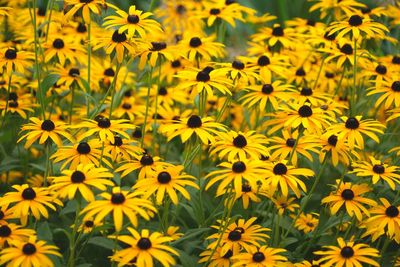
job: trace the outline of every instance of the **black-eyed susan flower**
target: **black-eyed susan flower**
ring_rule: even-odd
[[[333,165],[337,166],[339,162],[341,162],[348,166],[349,166],[353,158],[357,159],[361,156],[353,149],[350,149],[349,145],[345,141],[343,137],[339,137],[334,134],[329,134],[323,133],[319,138],[319,143],[322,147],[319,153],[320,162],[323,162],[329,154]]]
[[[92,164],[80,164],[74,169],[66,170],[62,171],[63,176],[51,177],[47,178],[52,181],[49,190],[53,191],[59,197],[63,199],[67,198],[71,200],[79,193],[86,201],[91,202],[95,200],[92,188],[96,188],[102,191],[106,190],[108,186],[112,186],[115,184],[110,180],[114,176],[105,168],[97,168]]]
[[[286,161],[280,161],[275,163],[271,162],[266,162],[265,166],[266,168],[266,173],[263,175],[264,179],[262,180],[263,186],[270,189],[272,196],[278,188],[278,185],[283,196],[288,196],[289,192],[289,188],[294,192],[297,198],[300,198],[301,194],[301,190],[305,192],[307,191],[307,189],[304,182],[297,177],[300,176],[309,177],[314,175],[314,172],[312,170],[305,168],[297,168],[294,166],[288,165]]]
[[[348,117],[344,116],[340,118],[342,122],[335,124],[328,128],[326,134],[329,135],[336,135],[340,138],[342,138],[347,141],[351,150],[357,145],[360,149],[364,149],[364,141],[363,134],[367,136],[379,144],[379,139],[377,133],[383,134],[385,128],[386,127],[379,122],[371,119],[362,120],[362,116]]]
[[[308,233],[314,231],[318,225],[319,220],[318,219],[318,215],[320,215],[316,213],[308,214],[301,213],[295,222],[294,226],[299,230],[302,231],[307,234]]]
[[[58,248],[53,245],[48,245],[45,241],[37,240],[36,236],[32,234],[27,241],[13,240],[11,246],[3,249],[0,253],[0,264],[8,267],[15,266],[37,267],[38,266],[49,267],[53,267],[54,265],[48,255],[54,255],[52,256],[62,257],[62,255],[58,252]]]
[[[44,57],[45,62],[49,62],[51,59],[55,58],[60,64],[64,66],[67,60],[72,64],[77,64],[80,59],[85,56],[85,51],[80,44],[76,44],[73,38],[66,36],[55,36],[47,41],[43,46],[44,50]]]
[[[160,157],[154,156],[154,157],[147,153],[145,153],[141,154],[133,155],[133,158],[130,160],[125,162],[119,167],[114,171],[119,172],[121,172],[122,170],[121,177],[124,177],[130,173],[136,170],[139,170],[138,178],[141,179],[146,178],[144,177],[149,177],[151,174],[157,167],[162,166],[167,166],[171,164],[164,162],[161,161]]]
[[[232,260],[233,252],[230,250],[224,254],[221,254],[221,250],[222,248],[223,247],[219,246],[215,249],[211,248],[207,249],[201,253],[200,254],[201,259],[197,262],[200,263],[205,263],[209,262],[209,267],[228,267],[232,266]]]
[[[130,54],[133,56],[137,54],[140,50],[147,47],[143,41],[136,40],[131,42],[127,36],[125,32],[119,32],[117,29],[113,32],[111,31],[106,34],[106,37],[99,37],[93,40],[93,50],[97,50],[104,47],[106,54],[110,55],[115,52],[117,60],[120,64],[123,61],[125,53]]]
[[[112,6],[112,5],[108,3],[107,4],[105,0],[66,0],[64,4],[65,4],[66,7],[72,6],[70,10],[67,10],[69,11],[65,13],[65,19],[69,19],[73,16],[80,10],[82,10],[82,15],[85,22],[87,24],[91,23],[91,17],[90,15],[92,11],[95,14],[100,15],[101,11],[103,7],[107,7],[107,5]]]
[[[83,220],[77,231],[79,232],[86,233],[84,234],[90,233],[96,229],[96,227],[99,227],[103,225],[102,223],[95,224],[92,218],[85,218],[87,219]]]
[[[129,160],[135,155],[142,153],[143,153],[143,149],[140,148],[136,140],[121,138],[121,136],[115,134],[114,138],[114,142],[109,142],[105,145],[104,150],[110,157],[112,161],[116,161]]]
[[[287,250],[280,248],[274,248],[268,247],[264,245],[258,248],[256,247],[250,247],[247,251],[234,256],[232,257],[235,262],[231,267],[247,266],[258,267],[265,267],[269,266],[274,267],[283,266],[279,265],[289,260],[284,256],[279,254]]]
[[[379,199],[382,204],[377,206],[370,209],[371,217],[366,219],[362,224],[366,226],[367,230],[363,235],[364,237],[370,235],[371,235],[373,242],[377,239],[382,235],[386,233],[387,236],[392,239],[395,239],[397,243],[400,243],[400,217],[399,206],[392,205],[388,200],[384,198]]]
[[[214,41],[216,37],[213,35],[204,37],[200,35],[197,36],[193,34],[181,40],[177,48],[181,53],[182,56],[189,59],[191,62],[195,62],[197,58],[205,60],[210,61],[212,57],[220,58],[225,54],[224,48],[224,44],[219,43]]]
[[[15,219],[15,215],[12,210],[9,209],[8,205],[1,205],[0,210],[0,225],[7,224],[9,220],[14,219]]]
[[[256,42],[264,41],[271,47],[275,47],[282,48],[280,47],[288,48],[292,48],[296,45],[294,44],[300,39],[298,38],[299,34],[292,28],[285,28],[278,24],[274,24],[273,27],[265,27],[260,29],[258,33],[254,34],[251,38]]]
[[[153,14],[150,12],[144,12],[137,9],[135,5],[129,7],[128,13],[120,9],[115,10],[117,15],[113,15],[105,17],[103,25],[107,28],[113,28],[117,27],[120,33],[127,32],[129,37],[133,37],[137,32],[140,37],[144,38],[149,34],[157,34],[162,32],[161,26],[156,20],[148,18]]]
[[[369,93],[368,91],[367,95],[371,95],[380,94],[379,98],[378,99],[375,103],[375,107],[379,107],[380,105],[384,103],[384,105],[385,109],[389,109],[392,106],[396,107],[394,108],[400,107],[400,76],[398,77],[397,77],[393,75],[391,78],[383,80],[379,85],[379,87],[377,86],[370,88],[369,89]]]
[[[291,161],[295,166],[298,160],[298,156],[301,155],[308,159],[308,160],[313,161],[313,157],[310,152],[318,153],[317,147],[318,145],[315,141],[315,139],[310,137],[310,135],[306,134],[299,136],[299,132],[300,131],[296,130],[292,132],[287,130],[282,130],[282,137],[276,136],[272,136],[269,140],[271,144],[268,148],[272,151],[271,154],[271,158],[283,160],[288,159],[292,153]]]
[[[258,67],[253,64],[250,64],[245,61],[242,61],[238,59],[237,59],[230,63],[217,63],[216,65],[222,67],[218,69],[218,71],[226,73],[227,76],[232,80],[236,82],[236,83],[240,81],[246,84],[250,82],[251,81],[259,80],[260,78],[258,74],[256,73],[258,68]]]
[[[358,220],[361,221],[363,217],[363,213],[364,214],[369,217],[370,213],[364,205],[373,206],[377,205],[375,201],[362,195],[369,192],[371,190],[367,184],[353,184],[349,182],[341,182],[337,179],[335,190],[328,196],[322,199],[322,204],[329,204],[330,208],[332,214],[336,214],[343,205],[344,205],[348,214],[349,214],[352,218],[354,214]]]
[[[382,38],[385,36],[385,32],[389,31],[386,26],[378,22],[376,22],[369,18],[363,17],[358,14],[353,14],[342,21],[337,22],[333,22],[327,29],[329,32],[329,34],[333,34],[337,33],[337,38],[340,39],[346,35],[351,33],[353,39],[359,39],[360,36],[363,35],[370,38]]]
[[[198,95],[204,91],[207,96],[214,96],[214,90],[224,95],[232,95],[231,89],[232,83],[229,79],[227,79],[225,74],[211,67],[207,67],[203,69],[192,69],[180,71],[176,76],[178,78],[182,81],[177,87],[177,89],[191,88],[191,93],[192,97]]]
[[[279,80],[277,80],[270,83],[266,82],[262,84],[258,85],[253,85],[247,86],[243,89],[245,93],[240,99],[240,100],[244,106],[250,108],[255,107],[259,107],[261,111],[266,111],[266,107],[270,104],[274,111],[279,108],[279,103],[283,100],[289,98],[289,90],[292,86]]]
[[[105,117],[100,115],[93,120],[87,119],[82,122],[74,127],[79,128],[87,128],[88,130],[78,136],[77,140],[82,140],[93,135],[97,134],[101,141],[105,142],[106,141],[113,143],[115,140],[114,136],[117,134],[126,138],[129,138],[129,135],[125,131],[129,129],[135,129],[135,126],[131,124],[128,120],[124,119],[116,120],[111,120]]]
[[[246,182],[242,184],[242,188],[239,197],[234,190],[233,192],[235,195],[235,201],[241,200],[244,209],[248,208],[251,202],[257,203],[261,201],[261,199],[256,195],[266,195],[263,191],[259,191],[257,184],[253,182],[252,184]],[[230,204],[228,200],[225,204],[225,205]],[[225,192],[226,195],[229,192]]]
[[[296,129],[300,127],[300,126],[308,130],[309,133],[321,133],[323,129],[329,126],[334,119],[326,114],[324,110],[317,108],[313,106],[308,103],[300,104],[296,103],[292,103],[281,108],[282,111],[271,114],[274,118],[264,123],[265,126],[274,126],[267,132],[270,134],[281,128],[286,127],[292,129]]]
[[[13,204],[9,209],[14,213],[16,217],[20,219],[23,225],[26,224],[28,215],[33,215],[38,221],[42,216],[48,219],[49,215],[47,208],[49,208],[55,211],[57,205],[63,206],[63,203],[53,195],[51,195],[48,189],[43,187],[44,188],[29,187],[27,183],[22,185],[15,185],[11,186],[17,191],[15,192],[7,192],[0,200],[0,206],[6,205]]]
[[[230,162],[237,160],[245,160],[249,158],[256,160],[263,156],[268,156],[268,150],[265,144],[268,144],[268,140],[264,135],[258,134],[254,131],[244,132],[239,132],[231,131],[226,133],[222,132],[218,134],[217,139],[212,145],[210,155],[217,154],[220,159],[228,158],[226,159]]]
[[[102,142],[97,139],[93,139],[86,142],[82,141],[71,146],[63,146],[58,148],[57,150],[50,158],[56,163],[64,161],[60,169],[64,169],[68,167],[71,169],[75,169],[79,164],[93,164],[99,166],[102,153]],[[107,159],[103,157],[101,162],[111,167],[110,163]],[[108,157],[108,152],[103,150],[103,156]]]
[[[224,168],[222,169],[216,170],[209,173],[206,177],[206,179],[210,179],[206,186],[206,190],[207,190],[216,183],[219,182],[216,193],[218,195],[220,195],[226,191],[229,186],[235,189],[235,193],[237,198],[241,196],[242,188],[243,184],[247,181],[251,184],[255,182],[260,180],[265,175],[264,162],[259,160],[242,160],[244,161],[224,162],[217,166]]]
[[[157,63],[163,60],[172,61],[174,60],[173,52],[174,48],[170,46],[165,42],[159,41],[161,42],[150,42],[148,49],[146,49],[140,52],[139,69],[143,69],[146,63],[147,61],[151,67],[155,67]]]
[[[31,117],[30,120],[31,122],[26,124],[22,126],[22,131],[28,131],[23,136],[19,138],[17,142],[19,142],[25,139],[27,140],[25,144],[25,148],[29,147],[37,140],[39,140],[39,144],[44,144],[49,138],[58,146],[62,146],[63,143],[60,136],[67,138],[69,141],[73,142],[75,138],[66,130],[70,127],[64,123],[60,121],[42,120],[35,117]]]
[[[324,246],[325,250],[313,252],[316,254],[321,256],[320,260],[320,264],[324,264],[321,266],[362,266],[362,263],[367,264],[378,267],[380,266],[376,261],[370,258],[379,257],[379,252],[377,249],[373,248],[366,244],[362,243],[356,243],[352,240],[346,242],[343,238],[339,237],[337,240],[339,246]]]
[[[25,100],[23,99],[19,100],[18,97],[14,98],[14,95],[12,91],[9,96],[7,101],[4,101],[0,100],[0,104],[1,116],[5,116],[6,113],[17,114],[23,118],[23,119],[27,119],[28,115],[29,114],[34,112],[33,108],[37,106],[37,105],[33,103],[32,104],[30,100]]]
[[[173,241],[177,240],[183,236],[184,234],[180,232],[177,232],[181,229],[180,228],[179,226],[169,226],[165,232],[164,234],[169,237],[171,237]]]
[[[186,199],[190,200],[190,196],[188,192],[185,188],[186,186],[190,186],[194,188],[199,189],[198,185],[192,181],[196,178],[190,175],[181,172],[185,168],[181,165],[176,166],[172,165],[171,166],[163,167],[156,168],[154,173],[147,177],[143,179],[137,181],[133,188],[144,193],[144,197],[147,198],[152,195],[155,195],[156,203],[160,205],[163,201],[167,194],[171,200],[173,204],[178,205],[178,192]]]
[[[320,17],[323,18],[327,17],[329,14],[334,15],[334,18],[338,19],[345,15],[353,14],[358,11],[359,8],[365,8],[366,6],[365,4],[358,2],[355,0],[317,0],[315,4],[311,6],[310,11],[311,12],[318,10],[321,12]]]
[[[0,227],[0,247],[3,248],[9,246],[12,242],[14,240],[24,241],[28,239],[29,237],[34,235],[36,234],[34,230],[30,229],[26,229],[22,228],[22,226],[15,224],[11,223],[9,224],[1,224]]]
[[[282,216],[286,211],[293,213],[295,210],[296,209],[300,208],[300,205],[293,202],[297,199],[295,198],[282,195],[277,195],[277,196],[271,199],[275,206],[278,212],[278,214]]]
[[[266,228],[254,223],[257,218],[253,217],[247,220],[241,219],[228,225],[222,235],[221,242],[222,249],[220,250],[221,256],[226,255],[227,251],[232,251],[233,255],[237,255],[242,248],[248,251],[252,247],[257,246],[261,243],[265,242],[270,237],[264,232],[270,231],[270,229]],[[220,233],[215,233],[206,238],[214,240],[207,248],[214,248],[219,240]],[[214,225],[213,228],[216,229],[220,229],[221,225]],[[227,222],[221,221],[217,221],[224,226]]]
[[[161,125],[159,131],[167,137],[169,141],[175,137],[180,136],[183,143],[187,142],[193,134],[201,140],[202,143],[207,145],[215,142],[215,136],[221,131],[226,131],[225,125],[215,122],[212,117],[201,117],[197,115],[192,115],[187,118],[182,118],[178,120],[174,120],[168,123]]]
[[[124,218],[124,214],[134,226],[138,226],[138,215],[147,220],[149,220],[153,214],[157,211],[150,201],[142,198],[142,192],[133,192],[122,190],[118,187],[114,187],[111,194],[106,192],[100,193],[101,199],[90,202],[80,213],[85,214],[84,218],[94,218],[94,223],[100,223],[108,214],[112,213],[113,220],[116,231],[119,232],[122,228]]]
[[[396,166],[391,166],[371,156],[370,156],[368,161],[363,161],[353,162],[352,165],[353,169],[352,173],[356,174],[359,177],[371,177],[372,183],[375,184],[379,181],[385,181],[389,186],[393,190],[395,190],[396,184],[400,184],[400,175],[396,172],[398,172],[400,168]]]
[[[5,48],[1,50],[0,51],[0,69],[6,68],[5,69],[8,76],[11,75],[12,71],[14,70],[17,72],[24,73],[26,69],[32,65],[32,61],[34,57],[32,52],[23,51],[19,51],[18,52],[16,48]]]
[[[140,233],[130,226],[127,228],[131,235],[125,235],[115,236],[115,238],[129,246],[129,247],[115,252],[115,254],[110,258],[114,261],[118,262],[118,267],[125,266],[133,261],[139,266],[153,266],[155,260],[161,263],[163,267],[167,267],[175,265],[177,261],[170,255],[179,256],[178,252],[164,243],[171,242],[173,238],[165,236],[158,232],[154,232],[150,233],[150,231],[146,229],[142,229]]]

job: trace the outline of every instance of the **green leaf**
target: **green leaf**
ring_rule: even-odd
[[[181,266],[193,266],[191,267],[198,266],[202,266],[197,263],[197,259],[193,257],[192,257],[184,251],[183,250],[175,249],[178,251],[179,255],[179,260],[181,264]]]
[[[48,74],[43,80],[41,84],[41,88],[43,95],[46,95],[47,91],[59,80],[60,76],[61,75],[55,74]]]
[[[93,237],[87,242],[90,244],[91,244],[102,247],[107,249],[114,250],[115,248],[119,249],[119,246],[115,244],[115,240],[107,239],[108,238],[97,236],[99,237]]]
[[[195,228],[197,229],[193,229],[187,230],[184,236],[173,242],[171,243],[174,245],[178,244],[184,241],[192,239],[197,236],[202,234],[210,230],[210,228]]]
[[[42,239],[49,241],[51,241],[53,239],[53,235],[50,227],[47,221],[43,221],[45,222],[41,222],[37,229],[37,233],[39,238]]]

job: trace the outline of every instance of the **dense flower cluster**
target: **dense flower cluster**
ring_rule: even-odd
[[[398,44],[400,25],[400,3],[370,6],[357,0],[312,0],[303,2],[310,5],[308,18],[289,18],[259,12],[235,0],[194,0],[152,1],[136,6],[124,1],[86,0],[42,1],[30,0],[0,1],[0,120],[0,266],[159,266],[274,266],[400,266],[400,144],[397,138],[400,130],[400,52]]]

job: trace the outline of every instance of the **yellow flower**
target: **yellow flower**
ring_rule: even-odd
[[[58,146],[62,146],[62,141],[60,135],[66,138],[73,143],[74,139],[71,134],[67,132],[68,126],[64,123],[60,121],[56,121],[54,122],[50,120],[45,120],[43,121],[35,117],[30,118],[31,123],[26,124],[22,126],[22,131],[29,131],[16,141],[19,142],[25,139],[27,140],[24,147],[27,148],[31,146],[35,141],[39,139],[39,144],[44,144],[49,138]]]
[[[117,232],[118,232],[122,229],[124,214],[128,217],[129,221],[136,227],[138,224],[138,220],[137,216],[138,214],[146,220],[150,220],[151,216],[157,211],[150,201],[142,198],[142,192],[131,192],[122,190],[118,187],[114,187],[111,194],[106,192],[101,193],[100,195],[102,199],[91,202],[81,211],[81,214],[85,214],[84,219],[90,218],[94,218],[94,223],[97,224],[103,221],[104,218],[110,213],[112,213],[114,225]]]
[[[176,166],[170,165],[172,166],[160,167],[156,168],[154,172],[147,177],[143,179],[138,180],[136,184],[132,187],[135,189],[144,193],[144,197],[148,198],[153,194],[156,198],[156,204],[161,205],[167,193],[173,204],[178,205],[178,197],[177,192],[181,193],[187,200],[190,200],[190,196],[188,192],[184,187],[189,186],[199,189],[198,185],[189,179],[196,179],[195,177],[182,173],[184,167],[180,165]]]
[[[32,65],[32,62],[31,62],[34,58],[33,53],[24,51],[18,51],[14,48],[5,48],[0,50],[0,67],[1,71],[4,67],[8,76],[11,75],[12,71],[15,70],[16,72],[25,73],[26,69]]]
[[[258,248],[254,247],[251,247],[245,252],[232,257],[235,262],[232,266],[233,267],[247,266],[252,267],[277,267],[282,266],[281,264],[289,260],[284,256],[278,254],[287,251],[281,248],[271,248],[264,245]]]
[[[106,190],[108,186],[113,186],[114,184],[110,178],[113,178],[113,174],[112,174],[105,168],[97,168],[92,164],[79,164],[76,169],[66,170],[62,171],[63,176],[53,177],[47,178],[52,181],[49,190],[54,191],[57,196],[64,199],[68,197],[70,200],[74,198],[79,190],[81,196],[87,201],[90,202],[95,200],[94,195],[91,188],[96,188],[102,191]]]
[[[129,7],[128,13],[120,9],[116,9],[117,16],[115,15],[105,17],[103,25],[106,29],[118,27],[119,34],[120,33],[127,31],[129,37],[133,37],[137,32],[140,37],[144,38],[149,34],[157,34],[162,32],[161,26],[158,22],[154,20],[149,18],[153,14],[150,12],[144,12],[140,10],[136,9],[135,4]]]
[[[367,184],[353,184],[349,182],[341,182],[337,179],[335,188],[338,189],[334,192],[333,192],[328,196],[322,199],[321,203],[328,203],[332,214],[336,214],[340,208],[344,205],[348,214],[349,214],[352,218],[354,214],[358,220],[361,221],[363,217],[363,213],[369,217],[370,214],[367,208],[362,205],[376,206],[376,202],[374,200],[361,196],[370,191],[370,189]]]
[[[299,217],[295,222],[295,225],[294,225],[298,230],[302,231],[306,234],[315,230],[317,226],[319,221],[318,218],[319,214],[316,213],[308,214],[301,213]]]
[[[316,254],[321,256],[320,263],[323,266],[362,266],[362,262],[363,263],[379,267],[380,265],[374,260],[369,257],[379,257],[379,251],[376,249],[371,247],[366,244],[360,243],[355,243],[353,240],[346,242],[340,236],[337,240],[339,247],[335,246],[323,246],[328,250],[313,252]]]

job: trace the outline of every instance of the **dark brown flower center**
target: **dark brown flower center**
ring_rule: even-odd
[[[301,77],[305,76],[306,74],[305,70],[301,67],[297,69],[295,75]]]
[[[58,38],[54,40],[53,43],[53,47],[57,49],[60,49],[64,48],[65,45],[63,40]]]
[[[202,43],[201,39],[197,37],[193,37],[193,39],[192,37],[189,44],[192,48],[196,48],[202,45]]]
[[[115,135],[114,138],[114,143],[111,144],[114,146],[115,146],[119,147],[123,145],[123,141],[121,137],[117,135]]]
[[[159,51],[163,50],[167,48],[167,44],[164,42],[151,42],[152,46],[153,47],[149,50],[154,51]]]
[[[76,77],[80,76],[80,70],[77,68],[71,68],[69,71],[68,75],[71,77]]]
[[[235,173],[241,173],[245,172],[246,168],[246,167],[245,163],[241,161],[238,161],[232,164],[232,171]]]
[[[209,73],[203,70],[199,72],[198,73],[196,77],[196,80],[199,82],[208,82],[210,80],[210,76]]]
[[[127,39],[126,34],[124,32],[120,33],[119,33],[117,29],[113,34],[112,37],[112,41],[117,43],[121,43],[126,41]]]
[[[97,125],[101,128],[105,129],[110,127],[111,125],[111,123],[109,119],[105,117],[99,117],[97,120]]]
[[[348,129],[353,129],[353,130],[358,128],[360,124],[359,122],[356,118],[352,117],[350,118],[348,118],[345,123],[345,127]]]
[[[85,227],[92,228],[94,226],[94,222],[91,220],[86,220],[84,223]]]
[[[157,177],[158,182],[162,184],[166,184],[170,182],[172,178],[171,176],[168,172],[164,171],[162,172],[160,172]]]
[[[228,239],[232,241],[239,241],[241,239],[242,235],[243,234],[239,231],[236,230],[232,231],[228,234]]]
[[[30,243],[26,243],[23,247],[22,250],[25,255],[32,255],[36,253],[36,249],[35,245]]]
[[[343,199],[348,201],[353,200],[355,195],[354,196],[354,192],[350,189],[346,189],[342,191],[341,196]]]
[[[12,60],[17,58],[17,53],[15,49],[7,49],[5,53],[5,58],[9,60]]]
[[[397,207],[393,206],[389,206],[386,210],[385,213],[387,216],[393,218],[398,216],[399,215],[399,211]]]
[[[90,153],[91,149],[90,145],[86,142],[82,142],[77,146],[77,150],[79,154],[88,154]]]
[[[141,165],[145,166],[149,166],[153,164],[154,162],[153,157],[147,154],[145,154],[145,156],[144,154],[140,160]]]
[[[339,138],[335,135],[331,135],[328,139],[327,142],[328,140],[329,145],[333,146],[335,147],[337,143],[338,139]]]
[[[313,93],[312,89],[307,87],[303,87],[300,93],[301,93],[302,96],[311,96]]]
[[[171,62],[171,65],[173,68],[177,68],[181,67],[181,63],[180,60],[175,60]]]
[[[282,27],[278,26],[276,27],[274,27],[272,31],[272,35],[279,37],[283,36],[284,34],[284,29]]]
[[[353,53],[353,49],[351,45],[350,44],[347,44],[343,45],[340,49],[341,52],[347,55],[352,55]]]
[[[255,262],[261,262],[265,260],[265,255],[261,252],[257,252],[253,254],[252,259]]]
[[[23,190],[22,194],[22,198],[25,200],[33,200],[36,196],[36,192],[31,188],[27,188]]]
[[[348,23],[352,26],[360,26],[363,22],[362,18],[358,15],[353,15],[349,18]]]
[[[287,173],[287,169],[288,170],[286,165],[282,163],[278,163],[274,166],[273,171],[273,173],[276,175],[283,175]]]
[[[242,184],[242,192],[244,193],[251,192],[252,189],[250,185],[246,183],[244,184]]]
[[[247,141],[245,137],[243,135],[239,134],[238,136],[234,138],[233,143],[235,147],[242,148],[246,146],[247,145]]]
[[[11,231],[10,227],[9,227],[6,225],[2,225],[0,228],[0,237],[6,237],[10,236],[12,231]]]
[[[221,10],[217,8],[212,8],[210,11],[210,15],[217,15],[221,13]]]
[[[400,92],[400,81],[396,81],[392,83],[391,88],[392,90],[396,92]]]
[[[347,259],[352,257],[354,255],[354,251],[353,248],[349,247],[350,246],[346,246],[342,248],[340,252],[340,253],[342,257]]]
[[[373,167],[373,171],[378,174],[383,174],[385,171],[385,167],[381,164],[375,164]]]
[[[245,68],[245,64],[243,62],[236,60],[234,62],[233,60],[232,66],[234,69],[241,70]]]
[[[313,113],[313,112],[310,106],[304,105],[299,108],[298,113],[301,117],[311,117]]]
[[[268,57],[264,55],[262,57],[261,55],[258,59],[257,64],[260,66],[265,66],[270,64],[270,60],[269,57]]]
[[[190,128],[198,128],[202,126],[202,121],[200,117],[196,115],[191,115],[187,122],[187,126]]]
[[[382,65],[378,65],[375,69],[375,71],[379,74],[383,75],[387,73],[387,69],[386,66]]]
[[[400,56],[393,56],[392,61],[393,64],[400,65]]]
[[[41,129],[45,131],[53,131],[55,128],[55,124],[50,120],[44,120],[41,125]]]
[[[77,28],[76,27],[77,32],[82,33],[86,33],[87,31],[87,26],[86,28],[85,24],[81,23],[80,22]]]
[[[274,90],[273,86],[270,84],[264,84],[262,87],[262,93],[267,95],[271,94]]]
[[[114,77],[115,75],[115,70],[114,72],[113,68],[108,68],[104,71],[104,75],[110,77]]]
[[[71,176],[71,182],[74,183],[82,183],[85,179],[85,174],[80,171],[76,170],[78,171],[74,171]]]
[[[137,247],[142,250],[147,250],[151,248],[152,247],[152,243],[151,243],[150,239],[146,238],[140,238],[138,242],[137,243]]]
[[[164,96],[168,94],[168,92],[166,88],[167,87],[160,87],[158,91],[158,94]]]
[[[296,143],[296,139],[292,138],[288,138],[286,141],[286,146],[290,147],[294,147],[295,143]]]
[[[111,198],[111,202],[114,204],[118,204],[117,205],[121,204],[125,202],[125,196],[121,193],[113,193]]]
[[[140,19],[139,16],[135,15],[129,15],[127,18],[128,23],[132,24],[136,24],[138,23]]]

